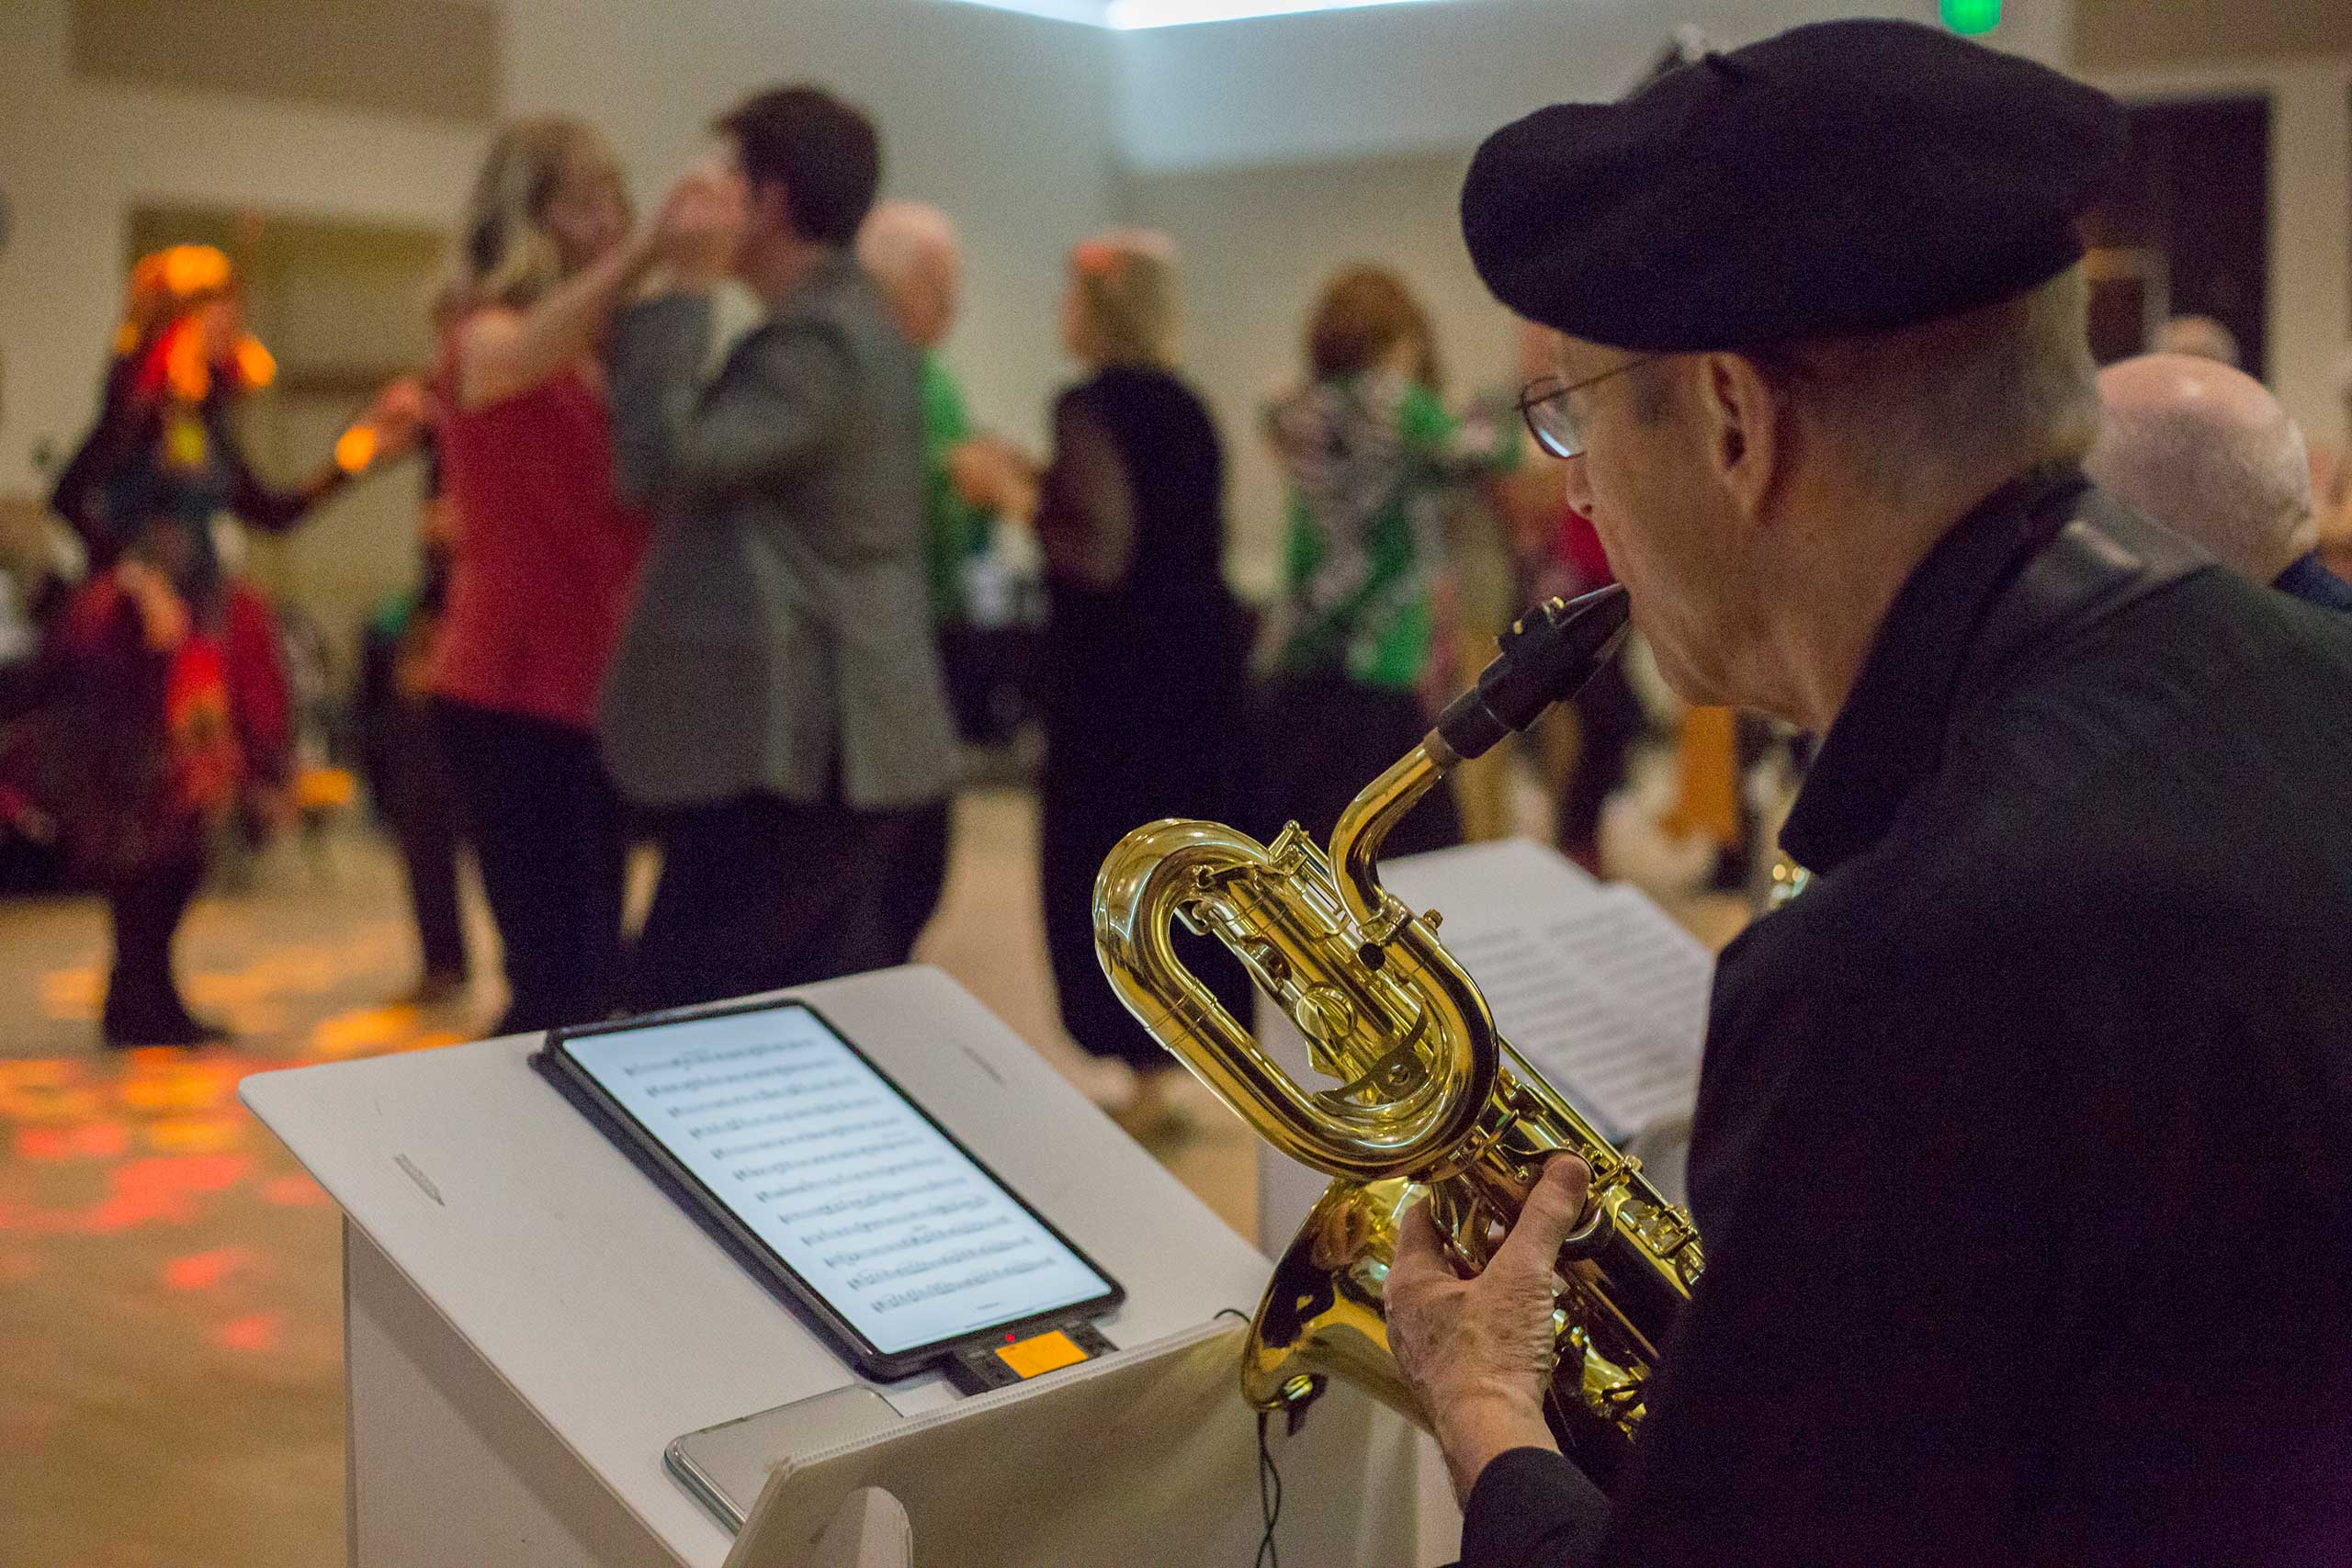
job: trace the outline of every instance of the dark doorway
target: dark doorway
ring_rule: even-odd
[[[2086,234],[2094,251],[2095,348],[2102,363],[2152,347],[2147,333],[2165,316],[2211,316],[2237,339],[2243,368],[2258,378],[2265,375],[2268,260],[2270,104],[2263,96],[2141,104],[2130,108],[2131,152],[2111,197],[2086,219]],[[2117,262],[2103,278],[2098,262],[2102,254]]]

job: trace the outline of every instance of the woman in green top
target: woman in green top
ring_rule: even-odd
[[[1426,313],[1401,280],[1385,269],[1357,265],[1327,284],[1306,333],[1309,383],[1269,409],[1266,428],[1289,487],[1285,624],[1267,681],[1268,818],[1294,817],[1323,841],[1353,793],[1418,742],[1430,719],[1422,690],[1433,658],[1442,558],[1442,510],[1449,491],[1513,465],[1518,448],[1507,421],[1457,421],[1440,401],[1432,339]],[[1460,812],[1447,790],[1427,795],[1389,838],[1390,852],[1410,852],[1461,841]]]

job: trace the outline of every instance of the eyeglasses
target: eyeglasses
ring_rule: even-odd
[[[1558,378],[1543,378],[1528,384],[1518,400],[1518,410],[1538,446],[1550,456],[1566,459],[1582,456],[1585,446],[1584,417],[1570,404],[1567,397],[1664,356],[1657,354],[1642,355],[1599,375],[1570,383]]]

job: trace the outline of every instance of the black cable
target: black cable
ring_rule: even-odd
[[[1268,1435],[1270,1412],[1261,1411],[1257,1416],[1258,1479],[1264,1530],[1252,1568],[1280,1568],[1275,1532],[1283,1503],[1283,1483],[1270,1450]],[[1231,1316],[1246,1324],[1251,1321],[1250,1314],[1230,1307],[1219,1310],[1217,1317]]]
[[[1253,1568],[1280,1568],[1275,1531],[1283,1503],[1282,1481],[1270,1451],[1267,1436],[1270,1413],[1260,1411],[1257,1417],[1257,1433],[1261,1500],[1265,1529]]]

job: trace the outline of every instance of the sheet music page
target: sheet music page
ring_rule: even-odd
[[[700,1182],[880,1350],[899,1351],[1100,1295],[1109,1287],[807,1008],[783,1005],[574,1037],[564,1048]]]
[[[1383,868],[1388,886],[1418,908],[1442,911],[1442,940],[1482,988],[1505,1037],[1554,1088],[1587,1113],[1611,1141],[1622,1141],[1660,1118],[1687,1113],[1693,1100],[1713,974],[1710,953],[1641,892],[1628,886],[1601,884],[1544,845],[1517,839],[1396,860]]]

